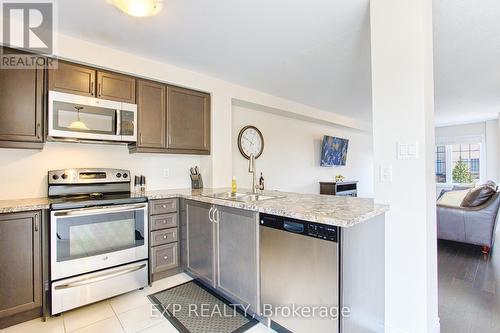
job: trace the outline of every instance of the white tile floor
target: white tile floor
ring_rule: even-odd
[[[67,312],[58,317],[53,317],[45,322],[37,319],[13,326],[0,331],[0,333],[122,333],[175,333],[179,332],[163,317],[151,317],[151,305],[146,296],[191,280],[187,274],[179,274],[153,283],[152,287],[148,287],[143,290],[138,290],[104,301]],[[259,324],[251,328],[247,333],[266,333],[275,332]]]

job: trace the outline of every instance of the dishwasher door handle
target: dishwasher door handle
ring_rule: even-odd
[[[295,233],[303,233],[304,231],[304,225],[300,223],[290,222],[284,222],[283,225],[283,229],[285,229],[287,231]]]

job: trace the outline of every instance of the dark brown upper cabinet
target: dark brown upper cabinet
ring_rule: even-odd
[[[42,259],[41,236],[41,211],[0,214],[0,265],[1,269],[0,280],[0,329],[15,323],[17,316],[21,320],[31,319],[40,315],[42,303]],[[33,317],[26,317],[26,313]]]
[[[58,68],[49,71],[49,89],[51,90],[74,94],[111,100],[129,103],[135,103],[135,79],[128,76],[104,71],[100,71],[94,68],[80,65],[63,61],[58,61]]]
[[[95,97],[96,83],[95,85],[96,77],[96,70],[92,68],[75,64],[62,61],[58,61],[58,68],[56,69],[49,70],[49,89],[52,90],[61,92],[81,95],[86,96]]]
[[[136,146],[140,148],[165,148],[166,146],[166,91],[166,85],[144,80],[138,80],[137,83],[137,99],[136,97],[138,108],[138,140]]]
[[[44,91],[45,71],[42,67],[31,69],[0,69],[0,147],[42,149],[44,138],[43,132],[44,128],[44,104],[45,96]],[[18,54],[23,52],[4,48],[3,53],[14,53]]]
[[[168,86],[167,91],[167,148],[174,150],[184,150],[188,152],[198,153],[209,152],[210,148],[210,97],[208,94],[178,87]]]
[[[136,98],[135,83],[135,79],[129,76],[123,75],[107,72],[97,71],[97,97],[99,98],[135,104]]]

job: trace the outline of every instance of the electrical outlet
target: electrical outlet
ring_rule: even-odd
[[[164,168],[163,171],[163,177],[165,178],[169,178],[170,176],[170,169],[168,168]]]

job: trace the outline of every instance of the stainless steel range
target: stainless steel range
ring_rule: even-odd
[[[146,286],[148,282],[148,224],[147,199],[130,193],[130,171],[115,169],[69,169],[48,171],[48,191],[51,204],[50,220],[51,304],[51,313],[55,314]]]

